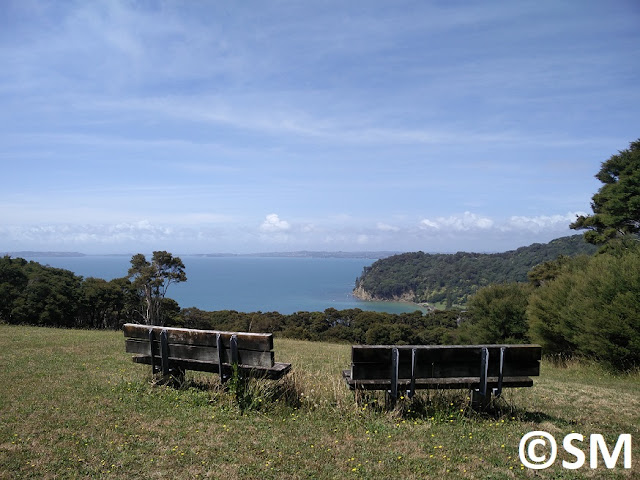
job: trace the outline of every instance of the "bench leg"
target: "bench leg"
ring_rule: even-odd
[[[479,390],[473,389],[471,391],[471,405],[472,409],[479,411],[483,411],[487,410],[490,405],[491,401],[491,392],[487,391],[485,395],[482,395]]]
[[[388,407],[392,409],[395,407],[396,401],[398,397],[398,380],[399,358],[399,352],[397,348],[392,348],[391,357],[391,363],[390,389],[387,393],[386,398],[386,403]]]
[[[385,393],[385,407],[387,410],[391,410],[395,408],[397,400],[397,393],[394,397],[392,390],[386,390]]]

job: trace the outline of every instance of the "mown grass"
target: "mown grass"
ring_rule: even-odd
[[[469,409],[467,392],[422,392],[414,401],[402,400],[393,411],[384,411],[382,395],[362,396],[358,402],[342,382],[340,371],[349,365],[349,346],[276,339],[276,359],[293,363],[292,374],[279,382],[251,382],[243,411],[232,393],[219,386],[217,376],[190,372],[182,388],[154,385],[147,367],[131,363],[120,332],[64,330],[0,325],[0,478],[460,478],[639,478],[640,375],[612,375],[597,366],[574,363],[561,368],[543,361],[542,371],[533,388],[508,391],[493,414],[478,414]],[[519,439],[530,430],[545,430],[555,435],[559,443],[567,433],[602,433],[611,447],[620,433],[633,434],[632,470],[623,469],[621,458],[615,470],[589,469],[587,445],[587,465],[578,471],[562,470],[561,459],[576,460],[562,452],[554,467],[536,472],[522,468],[518,454]]]

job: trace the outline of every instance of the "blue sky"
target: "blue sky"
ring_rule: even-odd
[[[640,4],[635,1],[375,1],[359,2],[327,1],[218,2],[198,1],[3,1],[0,8],[0,251],[37,250],[70,250],[88,253],[125,253],[163,249],[176,253],[289,251],[294,250],[501,251],[574,233],[567,227],[576,214],[590,212],[590,199],[600,186],[594,176],[602,162],[640,137]]]

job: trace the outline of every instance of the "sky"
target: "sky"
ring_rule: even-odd
[[[78,251],[91,254],[167,251],[178,254],[222,252],[241,253],[306,250],[355,251],[496,252],[577,233],[567,227],[577,215],[591,213],[590,199],[601,186],[594,177],[602,163],[640,137],[640,3],[634,0],[535,1],[240,1],[60,1],[2,0],[0,12],[0,251]]]

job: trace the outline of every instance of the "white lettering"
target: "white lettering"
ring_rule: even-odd
[[[622,434],[619,436],[613,451],[610,456],[607,445],[602,435],[598,434],[592,434],[590,440],[590,466],[592,469],[596,469],[598,465],[598,450],[600,450],[602,457],[607,468],[610,469],[615,468],[620,453],[624,446],[624,459],[623,464],[625,469],[631,469],[631,434]]]
[[[534,431],[524,435],[521,440],[519,446],[519,456],[522,463],[525,467],[532,469],[546,469],[554,463],[557,455],[557,445],[553,436],[547,432],[541,431]],[[549,444],[550,454],[548,461],[546,455],[540,455],[536,454],[535,449],[538,445],[543,446],[548,443]],[[527,443],[532,438],[528,446]],[[526,456],[525,453],[525,446],[526,448]]]
[[[565,469],[577,469],[581,468],[584,464],[586,459],[584,452],[570,442],[576,440],[583,443],[584,436],[577,433],[573,433],[566,436],[563,441],[563,446],[566,452],[576,457],[576,462],[568,462],[563,460],[562,464]]]
[[[547,468],[554,464],[557,456],[557,446],[555,438],[546,431],[533,431],[526,434],[521,438],[519,446],[519,459],[526,468],[538,470]],[[631,469],[632,459],[632,436],[628,434],[620,434],[611,453],[602,434],[591,434],[589,444],[589,463],[591,469],[597,469],[599,452],[607,469],[612,469],[616,467],[620,455],[624,449],[623,460],[624,469]],[[565,460],[561,461],[564,469],[575,470],[582,468],[587,460],[584,451],[573,442],[584,443],[585,437],[580,433],[571,433],[564,437],[562,445],[566,453],[576,458],[573,462]],[[550,455],[546,454],[545,447]]]

